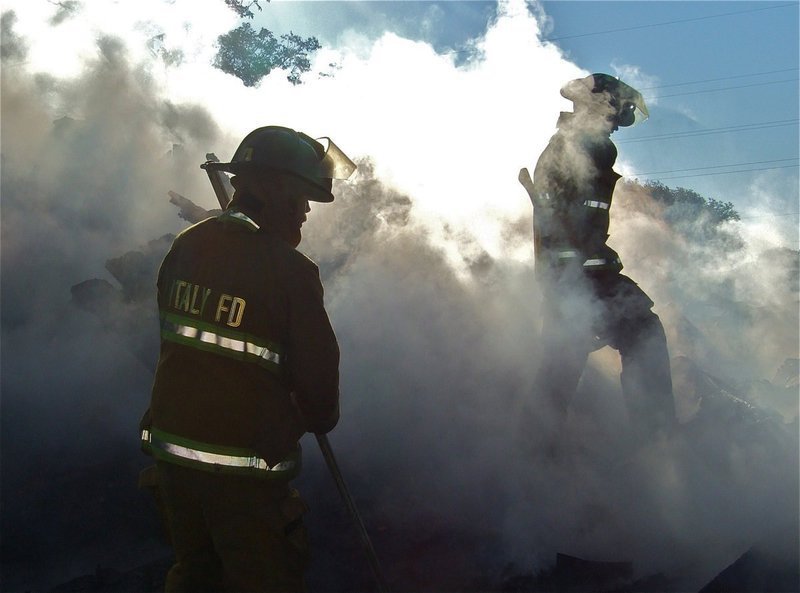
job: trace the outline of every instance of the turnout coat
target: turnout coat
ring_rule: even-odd
[[[287,243],[270,234],[245,213],[234,208],[190,227],[176,238],[160,269],[157,283],[161,330],[161,350],[152,392],[151,406],[141,423],[144,448],[160,460],[201,469],[266,477],[294,478],[300,467],[298,440],[305,431],[324,433],[334,428],[339,416],[339,347],[323,303],[323,289],[316,264]]]

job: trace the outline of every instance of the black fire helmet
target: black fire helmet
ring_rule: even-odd
[[[643,121],[649,117],[649,113],[640,92],[613,76],[602,73],[594,73],[583,78],[570,81],[560,89],[561,95],[577,104],[590,104],[592,94],[608,94],[609,102],[616,110],[616,122],[619,127],[627,127]]]
[[[332,202],[334,197],[331,191],[333,179],[348,179],[356,169],[356,165],[327,137],[314,139],[303,133],[282,126],[266,126],[255,129],[246,136],[238,147],[229,163],[206,162],[204,168],[212,170],[225,171],[235,175],[244,175],[275,171],[287,173],[296,177],[307,183],[309,190],[307,199],[318,202]]]

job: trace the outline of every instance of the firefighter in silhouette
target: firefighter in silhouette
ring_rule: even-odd
[[[156,458],[158,481],[176,559],[165,580],[167,591],[302,591],[308,544],[302,518],[307,506],[290,484],[301,468],[300,437],[306,432],[323,434],[334,428],[339,418],[339,347],[323,303],[323,290],[317,266],[297,250],[310,202],[332,202],[332,178],[348,178],[356,166],[327,138],[327,145],[286,127],[269,126],[256,129],[244,138],[230,163],[205,164],[233,174],[234,197],[222,214],[195,224],[178,235],[160,267],[157,284],[161,326],[161,348],[149,408],[140,425],[144,450]]]
[[[536,382],[537,392],[546,395],[556,415],[555,432],[560,432],[589,354],[606,343],[620,352],[622,366],[621,383],[629,418],[636,435],[645,439],[661,431],[669,431],[675,420],[670,364],[665,335],[660,319],[651,309],[654,303],[634,281],[621,273],[623,266],[616,252],[607,245],[610,209],[615,185],[620,176],[612,169],[618,153],[609,136],[620,127],[626,127],[649,116],[641,93],[608,74],[593,74],[567,83],[561,90],[561,95],[573,102],[573,112],[562,112],[557,123],[558,130],[538,159],[532,182],[526,169],[521,170],[519,177],[534,206],[534,242],[537,279],[543,287],[544,316],[542,329],[543,359]]]

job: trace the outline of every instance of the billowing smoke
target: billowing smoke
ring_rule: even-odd
[[[3,145],[2,150],[2,384],[3,560],[18,568],[44,554],[52,560],[49,570],[24,574],[3,570],[9,589],[51,585],[92,568],[110,547],[103,539],[103,505],[115,479],[136,491],[129,453],[136,440],[136,420],[146,402],[155,355],[156,318],[150,302],[137,302],[128,295],[117,304],[97,299],[95,312],[79,309],[71,303],[70,287],[98,276],[116,282],[104,269],[105,262],[180,228],[175,210],[164,198],[165,188],[178,187],[200,194],[198,159],[191,156],[214,144],[219,131],[204,109],[171,104],[158,96],[147,73],[132,63],[117,38],[98,38],[96,55],[77,78],[62,79],[26,70],[30,41],[13,38],[14,13],[5,13],[2,76]],[[141,290],[152,295],[152,264]],[[74,549],[88,550],[96,558],[88,563]],[[118,533],[119,546],[130,545],[130,538]],[[103,480],[92,479],[101,466],[107,474]],[[136,496],[115,501],[123,508]],[[163,247],[153,257],[163,257]]]
[[[33,16],[22,8],[3,14],[2,120],[2,353],[3,559],[19,588],[58,582],[114,558],[93,513],[104,508],[96,491],[87,495],[97,508],[34,501],[53,484],[77,488],[83,475],[94,489],[109,475],[147,464],[137,453],[137,419],[147,404],[157,332],[151,287],[170,235],[185,227],[165,194],[172,188],[210,210],[215,204],[199,164],[210,150],[227,158],[244,132],[272,122],[331,137],[360,161],[356,179],[338,184],[335,204],[313,206],[301,248],[320,264],[330,314],[342,348],[342,422],[330,436],[390,578],[399,590],[499,588],[508,578],[546,570],[559,552],[592,559],[633,561],[637,577],[663,573],[675,589],[695,589],[756,544],[789,565],[797,559],[797,374],[790,361],[798,357],[797,252],[761,241],[741,222],[717,226],[670,211],[634,183],[619,183],[612,214],[611,245],[619,251],[627,273],[652,297],[668,331],[682,431],[643,449],[632,446],[618,381],[619,357],[607,348],[592,354],[563,436],[575,454],[557,465],[536,454],[536,435],[547,428],[550,412],[533,386],[541,349],[538,339],[540,292],[533,277],[529,201],[515,180],[518,167],[532,165],[555,127],[560,83],[582,74],[553,48],[537,41],[537,24],[525,9],[505,4],[484,38],[474,41],[475,57],[458,66],[426,45],[389,35],[336,55],[337,73],[294,88],[272,75],[254,90],[202,65],[202,46],[225,21],[198,28],[133,25],[135,34],[97,35],[77,74],[52,73],[40,64]],[[49,28],[94,26],[100,7],[64,3],[37,17]],[[136,53],[133,43],[167,31],[183,33],[183,62],[165,65],[157,52]],[[71,288],[96,277],[117,295],[113,301],[98,299],[95,313],[70,303]],[[307,465],[301,484],[311,503],[330,484],[311,441],[305,442]],[[115,541],[147,559],[147,536],[115,534]],[[53,558],[51,573],[35,575],[27,565],[44,552]],[[339,532],[323,534],[321,546],[337,546]],[[40,508],[60,508],[65,515],[36,516]],[[119,267],[137,272],[121,285]],[[496,102],[477,89],[495,88]]]
[[[410,202],[366,179],[341,195],[339,209],[320,209],[309,228],[309,245],[328,272],[328,301],[342,338],[345,405],[343,454],[364,487],[376,493],[369,509],[389,532],[405,536],[408,549],[423,547],[433,556],[444,553],[419,526],[456,534],[446,549],[474,555],[475,564],[453,568],[446,553],[434,578],[436,585],[462,587],[488,574],[498,580],[511,561],[521,570],[545,569],[558,551],[596,559],[632,559],[640,576],[662,573],[677,579],[666,586],[683,590],[698,586],[751,546],[764,546],[789,567],[796,557],[797,495],[797,379],[778,380],[778,369],[797,355],[796,251],[754,250],[742,225],[714,226],[710,221],[673,214],[680,223],[671,224],[666,210],[635,184],[620,184],[612,235],[627,270],[656,301],[672,346],[676,400],[681,427],[677,435],[642,450],[632,444],[618,379],[619,356],[608,348],[592,354],[563,437],[576,456],[553,466],[535,449],[552,416],[544,396],[532,390],[540,353],[537,333],[540,298],[530,264],[491,256],[464,237],[458,245],[470,265],[466,280],[407,214]],[[412,568],[401,564],[395,576],[411,588],[426,583],[407,576]],[[530,231],[508,226],[507,235],[530,241]],[[564,295],[576,299],[576,310],[592,308],[587,297]]]

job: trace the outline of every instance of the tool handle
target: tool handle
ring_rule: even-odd
[[[534,186],[529,172],[527,168],[521,168],[518,175],[518,180],[525,189],[532,203],[534,203]]]
[[[315,434],[316,438],[322,454],[343,500],[355,523],[377,585],[378,593],[385,593],[387,590],[374,549],[362,520],[343,478],[329,441],[326,434]]]

